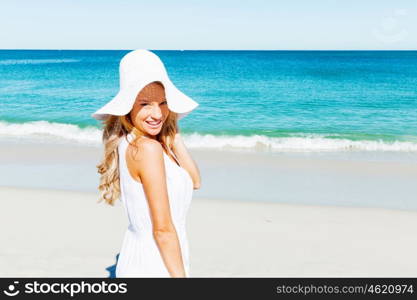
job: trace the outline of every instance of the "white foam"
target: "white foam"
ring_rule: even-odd
[[[0,60],[0,65],[7,65],[28,64],[32,65],[39,64],[52,64],[67,63],[78,62],[81,60],[73,59],[12,59],[8,60]]]
[[[27,138],[38,140],[54,142],[74,142],[85,143],[89,145],[98,145],[101,141],[101,131],[94,127],[81,128],[75,125],[69,124],[53,123],[45,121],[33,121],[35,122],[21,123],[22,124],[14,123],[0,122],[0,137]]]
[[[185,137],[187,145],[191,148],[233,149],[246,149],[251,150],[281,152],[326,151],[394,151],[417,152],[417,143],[409,142],[402,142],[398,141],[391,143],[380,140],[376,141],[365,140],[359,141],[354,141],[346,139],[333,139],[325,138],[319,135],[306,135],[302,137],[269,137],[261,135],[243,136],[221,136],[193,134]]]
[[[227,150],[242,150],[261,151],[284,152],[312,152],[335,151],[383,151],[406,152],[417,152],[417,143],[402,141],[388,142],[380,140],[376,141],[367,140],[355,141],[344,139],[328,138],[318,135],[309,135],[280,138],[276,137],[269,137],[261,135],[243,136],[239,135],[235,136],[217,136],[209,134],[204,135],[195,133],[188,135],[184,134],[184,140],[187,146],[191,148]],[[9,137],[21,139],[27,138],[49,142],[75,142],[84,144],[100,146],[101,142],[102,131],[95,127],[91,127],[81,128],[75,125],[69,124],[53,123],[45,121],[38,121],[19,124],[0,121],[0,137]]]

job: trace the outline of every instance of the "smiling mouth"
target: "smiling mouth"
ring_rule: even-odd
[[[155,128],[159,127],[159,126],[162,122],[162,120],[158,120],[160,121],[155,121],[149,122],[151,121],[145,121],[151,128]]]

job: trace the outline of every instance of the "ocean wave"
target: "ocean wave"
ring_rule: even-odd
[[[20,123],[16,123],[0,122],[0,137],[26,138],[45,141],[69,142],[85,143],[89,145],[98,145],[101,141],[101,131],[94,127],[81,128],[72,124],[55,123],[46,121],[32,121],[34,122]]]
[[[81,60],[73,59],[11,59],[7,60],[0,60],[0,65],[8,65],[27,64],[31,65],[40,64],[50,64],[69,63],[78,62]]]
[[[278,152],[309,152],[332,151],[383,151],[406,152],[417,152],[417,143],[409,141],[395,141],[391,142],[380,140],[351,140],[344,138],[337,139],[334,134],[331,138],[327,138],[322,135],[316,134],[304,134],[298,133],[297,136],[287,137],[270,137],[262,135],[253,135],[249,136],[235,135],[225,135],[221,136],[209,134],[204,134],[194,133],[192,134],[183,134],[185,143],[189,148],[200,149],[235,150],[267,151]],[[65,142],[76,143],[99,146],[101,143],[101,130],[95,127],[91,127],[81,128],[76,125],[68,124],[54,123],[46,121],[37,121],[25,123],[11,123],[0,121],[0,137],[8,137],[22,139],[28,138],[38,140],[54,142]]]
[[[269,137],[261,135],[243,136],[221,136],[193,134],[186,137],[187,145],[192,148],[232,149],[245,149],[259,151],[288,152],[335,151],[386,151],[417,152],[417,143],[400,141],[388,142],[380,140],[376,141],[366,140],[355,141],[346,139],[326,138],[320,135],[311,135],[303,134],[306,136],[300,137],[299,134],[295,137]]]

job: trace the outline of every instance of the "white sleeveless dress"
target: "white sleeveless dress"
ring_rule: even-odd
[[[170,277],[152,233],[152,225],[148,203],[143,188],[142,184],[132,178],[127,167],[126,158],[126,150],[129,144],[126,140],[133,141],[133,135],[129,134],[126,136],[122,137],[118,147],[120,182],[121,193],[120,197],[128,217],[129,224],[124,237],[116,268],[116,277]],[[164,159],[168,194],[172,219],[178,235],[186,276],[190,277],[189,268],[189,247],[185,228],[187,212],[191,203],[193,188],[193,183],[191,178],[187,171],[178,165],[164,152]]]

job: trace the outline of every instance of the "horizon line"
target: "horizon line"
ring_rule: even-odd
[[[132,51],[138,49],[146,49],[150,51],[417,51],[417,49],[150,49],[146,48],[124,49],[69,49],[47,48],[0,48],[0,51],[6,50],[7,51],[11,50],[32,51],[93,51]]]

